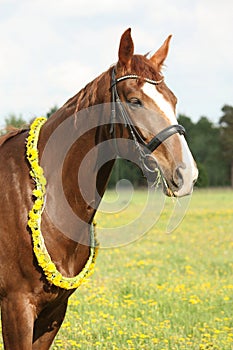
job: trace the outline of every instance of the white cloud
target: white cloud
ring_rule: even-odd
[[[116,5],[115,1],[107,0],[77,0],[37,0],[20,0],[20,7],[23,14],[26,10],[27,14],[36,15],[39,17],[42,15],[46,17],[53,18],[85,18],[87,19],[91,17],[105,14],[112,13],[115,9],[116,13],[124,13],[131,9],[132,4],[123,0],[118,0]],[[11,3],[17,4],[19,0],[11,0]],[[7,1],[4,2],[7,3]]]
[[[220,2],[209,0],[204,1],[196,0],[189,2],[185,0],[174,1],[170,0],[118,1],[96,0],[62,0],[54,1],[36,0],[32,1],[0,0],[0,123],[9,112],[22,113],[27,116],[44,113],[55,103],[61,105],[82,86],[117,61],[117,55],[120,36],[125,29],[132,26],[132,35],[135,42],[135,51],[139,53],[154,52],[171,32],[173,36],[165,74],[168,85],[174,89],[180,101],[179,110],[195,118],[203,114],[216,119],[220,109],[224,103],[232,104],[232,82],[233,76],[232,55],[233,49],[231,44],[233,4],[231,0],[224,0]]]
[[[73,94],[73,95],[77,92],[89,82],[95,78],[96,74],[93,73],[93,67],[86,66],[79,62],[75,60],[66,61],[50,67],[46,75],[47,79],[46,80],[51,91],[51,95],[56,95],[56,98],[61,104]],[[54,94],[52,91],[54,88]]]

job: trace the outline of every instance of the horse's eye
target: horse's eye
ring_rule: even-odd
[[[129,104],[130,102],[131,107],[142,107],[143,104],[142,104],[141,100],[135,97],[129,99]]]

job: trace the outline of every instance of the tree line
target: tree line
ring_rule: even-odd
[[[196,185],[199,187],[206,187],[231,186],[233,189],[233,107],[229,105],[224,105],[222,109],[222,113],[217,124],[214,123],[206,117],[202,116],[195,124],[190,117],[182,114],[178,115],[178,123],[184,126],[186,133],[186,139],[188,144],[197,163],[199,171],[199,177]],[[137,168],[137,167],[126,161],[120,159],[115,166],[110,184],[113,185],[117,179],[126,177],[136,186],[143,183],[142,174]]]
[[[197,185],[201,187],[214,186],[227,186],[231,185],[233,188],[233,106],[225,105],[222,109],[222,114],[217,125],[213,123],[206,117],[202,117],[195,123],[188,117],[184,115],[179,115],[178,121],[185,127],[187,133],[186,138],[190,148],[197,163],[199,171],[199,177]]]
[[[200,187],[233,186],[233,107],[225,104],[222,108],[222,113],[217,124],[214,123],[206,117],[202,116],[197,122],[193,122],[191,118],[183,114],[178,115],[178,122],[186,128],[186,139],[188,144],[197,163],[199,171],[199,176],[197,184]],[[123,178],[128,179],[135,186],[139,186],[144,184],[142,173],[136,165],[122,159],[118,159],[115,164],[110,181],[109,186],[114,186],[116,182]],[[22,116],[11,115],[5,119],[5,126],[2,133],[6,132],[12,127],[25,127],[27,123]],[[53,106],[46,115],[48,117],[57,110],[57,106]]]

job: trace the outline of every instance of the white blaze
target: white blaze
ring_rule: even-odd
[[[182,187],[179,191],[175,192],[175,195],[180,196],[191,193],[193,185],[193,181],[197,179],[198,173],[195,163],[186,141],[183,135],[178,135],[181,143],[182,157],[182,161],[186,167],[184,169],[180,168],[180,171],[183,177],[184,183]],[[157,89],[156,86],[149,83],[145,83],[142,89],[144,93],[154,101],[157,106],[165,115],[168,119],[171,125],[178,124],[174,111],[171,105]],[[159,132],[163,130],[158,130]],[[179,166],[179,164],[176,165]]]
[[[166,116],[170,121],[171,123],[171,125],[176,124],[177,124],[177,120],[173,109],[172,108],[171,104],[164,98],[163,94],[162,94],[157,90],[155,85],[149,83],[145,83],[142,89],[144,93],[152,99],[158,107]]]

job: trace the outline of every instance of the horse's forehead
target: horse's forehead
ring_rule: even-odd
[[[173,107],[170,101],[169,101],[164,97],[162,93],[158,91],[155,85],[145,82],[142,88],[143,93],[151,99],[153,100],[156,105],[163,113],[169,120],[171,123],[172,124],[177,124],[177,121]]]

